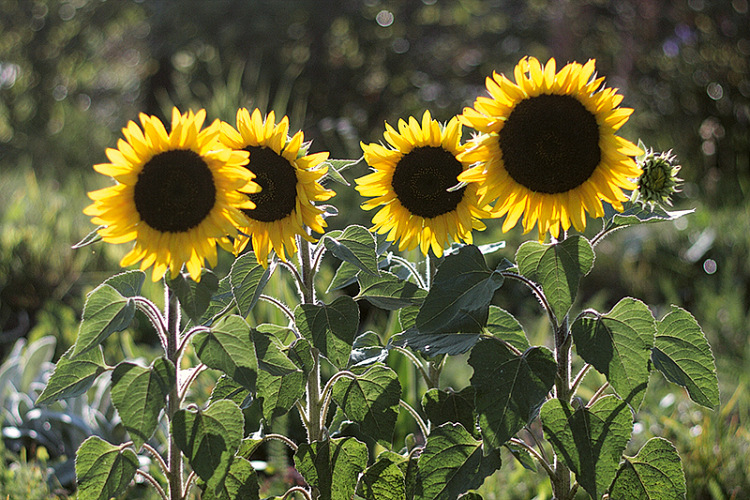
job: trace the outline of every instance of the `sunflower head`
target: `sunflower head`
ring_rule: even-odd
[[[643,172],[638,179],[638,185],[632,196],[632,200],[652,209],[655,205],[660,204],[672,205],[671,196],[679,191],[678,187],[682,180],[676,176],[682,166],[676,164],[676,158],[671,151],[656,153],[651,149],[647,149],[645,154],[638,162]]]
[[[616,210],[622,210],[622,202],[628,200],[623,190],[633,190],[636,186],[632,179],[638,178],[640,170],[632,157],[643,152],[638,147],[615,134],[632,114],[632,109],[618,107],[623,98],[615,89],[603,87],[603,78],[595,78],[595,62],[590,60],[584,65],[570,62],[557,72],[554,58],[543,65],[535,58],[528,57],[521,60],[514,69],[514,82],[505,76],[496,73],[486,79],[489,96],[477,98],[473,108],[465,108],[460,118],[463,123],[481,132],[460,159],[477,165],[460,175],[459,180],[478,184],[482,202],[494,202],[493,210],[497,216],[505,215],[504,232],[516,225],[522,214],[524,231],[529,232],[537,223],[541,240],[549,230],[554,235],[572,225],[579,231],[585,230],[587,213],[594,217],[604,216],[603,202],[610,203]]]
[[[252,207],[246,193],[256,193],[259,188],[248,171],[242,167],[247,161],[248,154],[243,151],[234,151],[219,143],[220,126],[218,120],[204,129],[205,111],[181,113],[175,107],[169,134],[159,118],[140,114],[141,128],[132,120],[123,130],[124,139],[119,140],[117,149],[107,149],[106,154],[110,162],[94,165],[95,171],[114,178],[116,185],[87,193],[94,202],[83,210],[95,223],[104,226],[99,232],[103,240],[112,243],[135,242],[134,247],[120,262],[123,267],[140,261],[142,270],[153,266],[153,281],[161,280],[168,268],[173,279],[185,264],[193,280],[198,280],[205,260],[215,266],[217,258],[216,241],[228,235],[234,235],[244,218],[240,210]]]
[[[374,230],[382,234],[388,233],[387,240],[392,242],[399,241],[399,250],[412,249],[418,245],[425,256],[430,248],[437,257],[441,256],[445,247],[452,241],[472,243],[472,229],[482,230],[486,227],[479,219],[491,215],[479,203],[476,184],[461,186],[457,178],[470,164],[457,158],[465,150],[460,141],[462,128],[456,116],[443,126],[431,118],[430,112],[425,112],[420,123],[413,117],[398,122],[398,131],[386,123],[384,136],[390,147],[377,144],[362,144],[365,160],[375,171],[356,180],[358,190],[361,195],[372,198],[361,205],[364,210],[380,208],[373,218]]]
[[[264,118],[257,108],[251,113],[245,108],[238,110],[236,118],[236,128],[222,122],[221,141],[228,148],[244,150],[249,153],[250,160],[245,166],[261,187],[261,191],[250,195],[254,207],[243,209],[244,219],[240,233],[234,240],[234,251],[241,252],[251,240],[258,262],[266,266],[269,253],[273,250],[283,261],[297,253],[296,237],[298,236],[314,242],[307,229],[320,233],[324,232],[326,225],[323,215],[324,211],[316,206],[315,202],[325,201],[336,195],[333,191],[323,188],[319,181],[326,173],[328,168],[324,163],[329,153],[306,154],[303,148],[304,134],[300,131],[288,137],[289,124],[286,115],[277,124],[273,110]]]

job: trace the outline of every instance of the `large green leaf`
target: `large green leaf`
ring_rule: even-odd
[[[500,341],[490,338],[481,341],[472,351],[469,361],[474,370],[470,383],[476,390],[475,401],[479,424],[485,443],[492,448],[499,448],[532,420],[554,384],[557,369],[557,365],[551,352],[543,347],[532,347],[519,356]]]
[[[132,321],[136,312],[135,300],[131,297],[125,297],[113,287],[104,283],[92,291],[87,297],[77,339],[71,358],[73,359],[100,344],[111,334],[126,329]]]
[[[200,281],[196,282],[187,274],[180,273],[176,278],[167,280],[167,284],[171,290],[175,293],[184,312],[187,317],[194,322],[198,322],[202,317],[208,308],[214,293],[218,290],[219,284],[218,278],[211,270],[205,269],[202,272]]]
[[[499,307],[491,305],[489,311],[489,315],[486,327],[487,332],[511,345],[523,353],[530,346],[524,330],[521,324],[510,313]]]
[[[394,335],[389,340],[389,345],[401,347],[409,347],[432,357],[442,354],[453,355],[459,355],[467,352],[480,340],[480,333],[452,333],[430,334],[422,334],[415,328],[409,328],[400,334]]]
[[[257,383],[257,397],[261,404],[264,418],[269,424],[275,418],[286,414],[298,399],[304,395],[307,376],[303,369],[290,359],[284,351],[285,347],[274,336],[255,331],[253,336],[259,369]],[[294,353],[297,360],[297,350],[289,350]]]
[[[122,362],[116,366],[112,374],[111,399],[121,418],[124,425],[131,437],[137,451],[152,436],[158,424],[159,413],[165,407],[167,395],[176,382],[176,374],[174,364],[165,358],[161,357],[154,360],[150,367],[146,368],[129,362]]]
[[[620,397],[626,401],[637,411],[642,403],[648,383],[650,372],[649,360],[656,332],[655,321],[647,305],[633,298],[625,298],[620,301],[607,313],[593,317],[587,315],[576,320],[571,328],[577,352],[584,360],[605,376],[610,384]]]
[[[239,456],[235,456],[226,475],[223,480],[213,487],[209,489],[202,481],[199,484],[204,487],[203,497],[215,500],[259,500],[259,487],[257,474],[249,461]]]
[[[420,334],[463,333],[479,333],[486,324],[491,300],[496,290],[501,287],[504,279],[501,274],[488,268],[481,252],[474,245],[467,245],[454,254],[448,255],[439,266],[431,287],[416,318],[416,326]]]
[[[398,410],[401,388],[396,373],[388,367],[381,365],[375,365],[354,379],[347,377],[342,377],[335,382],[332,391],[332,399],[344,412],[349,419],[357,423],[363,433],[389,447],[398,414]]]
[[[213,294],[206,309],[200,318],[196,323],[202,325],[208,326],[214,322],[220,314],[227,312],[232,309],[235,302],[234,296],[232,292],[231,280],[231,276],[227,275],[219,281],[217,289]]]
[[[360,287],[360,291],[355,300],[364,299],[377,307],[388,310],[396,310],[411,305],[418,305],[422,303],[427,295],[427,291],[408,281],[403,280],[388,272],[382,271],[379,277],[364,273],[358,274],[358,279]]]
[[[132,298],[140,295],[143,283],[145,282],[146,273],[140,270],[132,270],[120,273],[113,276],[104,281],[103,284],[107,284],[119,292],[124,297]]]
[[[198,358],[207,366],[221,371],[251,392],[256,391],[257,369],[258,369],[254,345],[251,338],[251,331],[249,326],[243,318],[232,314],[223,318],[208,331],[200,331],[194,335],[192,341]]]
[[[206,410],[196,409],[183,409],[176,412],[171,423],[171,432],[177,446],[185,455],[196,474],[205,482],[209,490],[219,487],[225,479],[233,458],[242,440],[244,429],[244,420],[242,412],[236,404],[227,400],[220,400],[211,404]]]
[[[296,308],[294,313],[297,326],[301,334],[306,338],[327,357],[329,361],[337,367],[342,368],[346,366],[359,323],[359,310],[357,305],[350,296],[340,296],[328,305],[301,304]]]
[[[479,487],[487,476],[501,467],[500,453],[496,450],[490,450],[485,455],[481,441],[476,440],[461,424],[448,423],[432,429],[418,462],[419,469],[417,489],[414,499],[421,500],[453,500],[466,491]]]
[[[329,293],[334,290],[338,290],[356,282],[360,269],[355,265],[345,261],[342,261],[335,273],[330,283],[326,292]]]
[[[633,422],[632,412],[627,404],[615,396],[605,396],[595,402],[590,408],[580,407],[574,410],[570,405],[557,399],[551,399],[542,406],[540,414],[545,435],[557,454],[571,470],[575,472],[577,481],[593,497],[598,499],[607,491],[615,476],[626,445],[630,438]]]
[[[352,225],[345,228],[343,232],[339,231],[332,231],[326,234],[323,238],[323,243],[328,251],[341,260],[354,265],[364,272],[375,276],[379,274],[376,251],[376,240],[374,235],[364,227],[357,225]]]
[[[311,486],[318,488],[320,493],[319,500],[336,500],[352,498],[355,492],[359,474],[366,468],[368,459],[368,450],[365,444],[351,437],[333,438],[308,444],[300,444],[294,455],[295,468]]]
[[[356,337],[353,343],[348,364],[349,368],[370,366],[369,365],[386,361],[388,354],[388,349],[383,346],[377,333],[370,331],[366,331]]]
[[[522,275],[540,284],[553,312],[559,322],[567,314],[575,299],[581,277],[585,276],[592,268],[595,256],[593,249],[587,239],[576,234],[558,243],[550,244],[543,244],[536,241],[527,241],[520,246],[516,254],[519,271]]]
[[[425,414],[433,427],[441,425],[448,422],[455,423],[459,423],[475,437],[479,437],[479,433],[476,425],[476,414],[474,410],[475,389],[470,385],[458,392],[456,392],[449,388],[448,390],[441,390],[434,388],[427,391],[422,398],[421,404]]]
[[[719,405],[719,390],[714,360],[710,347],[700,326],[690,312],[673,305],[671,311],[658,324],[654,348],[651,355],[654,365],[670,381],[686,388],[692,400],[706,407],[714,408]]]
[[[130,449],[122,449],[118,446],[113,445],[96,436],[91,436],[82,443],[77,452],[75,467],[78,486],[78,497],[87,500],[108,500],[113,497],[119,497],[123,494],[134,477],[139,464],[136,454]]]
[[[360,477],[357,488],[357,495],[367,500],[406,500],[406,487],[404,474],[398,464],[389,458],[389,456],[381,454],[377,461],[367,468]]]
[[[685,479],[679,454],[673,445],[668,441],[662,438],[651,438],[641,449],[635,457],[626,457],[619,469],[610,490],[610,499],[625,498],[631,500],[684,500],[686,493]]]
[[[71,357],[74,347],[69,348],[58,361],[53,372],[42,393],[37,400],[36,405],[48,404],[60,399],[74,397],[82,394],[90,388],[98,376],[105,371],[107,365],[104,360],[101,345],[84,353],[71,360]]]
[[[229,273],[232,292],[234,296],[241,315],[246,318],[259,299],[263,290],[275,268],[275,264],[273,261],[266,267],[260,264],[256,259],[254,252],[247,252],[235,260]]]

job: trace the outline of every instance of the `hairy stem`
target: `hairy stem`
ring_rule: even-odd
[[[177,297],[165,282],[165,300],[167,331],[167,358],[175,365],[176,375],[174,384],[167,397],[167,417],[170,425],[180,406],[180,397],[178,385],[179,375],[179,359],[180,355],[179,346],[180,314],[180,307]],[[168,449],[169,487],[169,500],[183,500],[182,473],[182,458],[181,453],[175,442],[174,436],[170,432]]]
[[[555,355],[557,363],[557,372],[555,384],[555,397],[563,403],[569,404],[571,399],[571,386],[570,382],[572,337],[568,329],[568,318],[566,316],[560,325],[555,328]],[[570,468],[555,453],[554,462],[554,477],[552,481],[554,500],[567,500],[571,498]]]

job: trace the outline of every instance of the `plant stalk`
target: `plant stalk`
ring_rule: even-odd
[[[175,382],[167,397],[167,416],[170,426],[176,413],[180,406],[180,398],[178,385],[179,375],[179,356],[180,307],[177,297],[165,282],[165,302],[167,330],[167,357],[175,366],[176,373]],[[173,434],[170,429],[169,437],[168,458],[169,500],[183,500],[182,476],[182,455],[176,444]]]
[[[555,397],[566,405],[570,403],[571,397],[571,386],[570,382],[572,337],[568,329],[568,317],[566,316],[563,320],[561,325],[555,327],[555,354],[557,365],[557,372],[555,384]],[[555,454],[554,461],[554,478],[552,481],[554,500],[568,500],[572,498],[571,491],[571,477],[570,470],[557,454]]]

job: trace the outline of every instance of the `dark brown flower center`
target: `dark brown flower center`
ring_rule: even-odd
[[[463,170],[462,165],[452,153],[440,147],[417,147],[402,157],[396,166],[392,180],[392,186],[401,204],[412,214],[426,218],[432,218],[454,211],[463,198],[465,187],[452,192],[446,191],[458,183],[457,177]]]
[[[216,188],[211,170],[201,156],[192,150],[171,150],[154,155],[144,166],[138,177],[134,190],[134,198],[136,209],[142,220],[155,230],[163,232],[185,232],[197,226],[206,219],[213,208],[216,200]]]
[[[256,204],[256,209],[244,209],[243,212],[252,219],[264,222],[271,222],[283,219],[293,212],[296,206],[297,192],[297,178],[295,169],[290,162],[269,148],[260,146],[249,146],[244,149],[250,152],[250,159],[246,167],[256,175],[255,182],[261,186],[261,192],[250,194],[249,198]]]
[[[533,97],[523,100],[516,105],[499,134],[499,142],[506,170],[515,181],[532,191],[551,194],[565,192],[576,188],[589,179],[601,160],[601,153],[599,145],[599,128],[595,117],[582,103],[572,96],[551,94]]]

